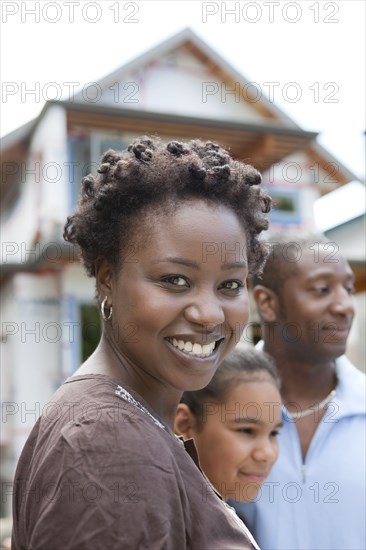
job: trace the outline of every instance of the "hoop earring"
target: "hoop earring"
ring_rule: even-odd
[[[101,314],[104,321],[108,321],[111,319],[112,315],[112,305],[109,309],[109,312],[108,317],[105,313],[105,305],[107,301],[107,297],[106,295],[100,306]]]

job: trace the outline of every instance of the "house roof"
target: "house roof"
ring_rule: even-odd
[[[345,184],[351,181],[358,180],[358,177],[349,169],[334,156],[325,148],[321,144],[314,140],[310,144],[308,149],[308,153],[322,166],[325,171],[334,172],[330,174],[335,178],[340,182],[338,183]],[[324,192],[328,192],[328,189],[324,189]]]
[[[14,146],[16,146],[20,143],[28,140],[32,132],[32,131],[36,124],[38,119],[36,118],[28,122],[6,135],[1,138],[0,150],[4,151],[9,149]]]
[[[212,73],[218,75],[222,80],[238,83],[243,87],[255,84],[238,71],[189,28],[186,28],[179,32],[122,66],[98,81],[98,83],[102,88],[106,88],[112,83],[117,81],[122,73],[135,72],[169,52],[173,51],[183,46],[187,47],[189,51],[208,67]],[[264,96],[261,94],[260,101],[251,103],[251,107],[258,108],[268,118],[280,121],[281,125],[302,130],[294,121]],[[80,91],[74,98],[76,102],[86,102]]]
[[[333,163],[337,163],[338,170],[336,176],[339,185],[358,178],[315,141],[317,133],[303,130],[284,113],[262,94],[259,102],[246,101],[245,96],[240,94],[241,101],[257,112],[257,118],[253,121],[247,122],[241,119],[194,116],[173,112],[164,112],[156,110],[129,108],[127,106],[87,102],[80,91],[69,101],[50,101],[45,104],[39,116],[3,138],[1,144],[1,149],[3,161],[23,162],[26,157],[28,144],[34,132],[47,110],[55,104],[63,106],[68,113],[68,125],[77,124],[97,128],[106,128],[131,132],[137,135],[143,133],[159,133],[163,136],[171,136],[185,138],[197,137],[215,140],[230,148],[233,155],[254,165],[262,171],[299,149],[307,149],[323,166],[325,170]],[[186,28],[98,81],[98,85],[103,89],[108,89],[111,83],[117,82],[122,76],[150,65],[171,52],[182,49],[198,60],[214,77],[228,85],[239,84],[243,90],[248,84],[253,84],[213,50],[190,29]],[[2,195],[13,182],[13,178],[7,177],[0,190]]]

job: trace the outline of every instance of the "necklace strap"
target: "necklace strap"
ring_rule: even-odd
[[[114,395],[116,395],[120,398],[132,404],[142,412],[146,414],[156,425],[165,430],[165,426],[148,411],[140,402],[133,398],[133,397],[126,389],[119,385],[118,385]]]
[[[292,413],[288,411],[287,412],[288,417],[293,420],[295,420],[308,416],[313,413],[318,412],[326,407],[336,394],[336,390],[334,388],[327,397],[318,404],[308,409]]]

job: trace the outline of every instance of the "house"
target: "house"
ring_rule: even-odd
[[[210,139],[230,148],[233,156],[252,164],[262,171],[265,185],[279,204],[272,214],[272,227],[281,231],[291,227],[312,228],[314,224],[313,205],[317,198],[354,180],[356,176],[316,143],[316,133],[303,130],[273,104],[256,85],[240,74],[188,28],[99,81],[88,83],[77,93],[61,100],[47,102],[37,118],[2,139],[2,219],[1,326],[3,426],[1,438],[2,479],[11,480],[19,453],[32,426],[42,411],[51,418],[60,413],[47,402],[62,380],[73,373],[94,346],[100,330],[99,314],[93,304],[94,284],[84,273],[74,248],[62,242],[62,231],[65,220],[76,204],[81,176],[94,171],[101,153],[110,147],[124,149],[136,135],[157,133],[164,139],[195,138]],[[365,290],[365,280],[360,270],[356,286],[360,292]],[[8,499],[3,500],[3,512],[9,511],[11,486]]]

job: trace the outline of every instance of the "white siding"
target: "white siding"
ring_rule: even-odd
[[[94,85],[87,89],[78,98],[87,102],[133,109],[196,117],[210,118],[242,122],[259,123],[266,120],[254,108],[256,102],[261,100],[259,96],[251,103],[244,100],[251,94],[256,94],[254,86],[250,83],[245,90],[244,97],[240,90],[239,81],[230,86],[224,83],[214,76],[207,66],[185,50],[178,49],[151,62],[134,72],[126,72],[122,70],[118,78],[99,89]]]
[[[62,106],[49,106],[49,108],[39,123],[33,136],[27,161],[20,167],[20,178],[22,189],[21,195],[11,214],[3,219],[0,227],[2,242],[2,263],[6,264],[15,263],[23,264],[36,259],[37,253],[43,253],[41,244],[33,244],[37,232],[41,243],[56,241],[61,233],[61,226],[66,219],[69,193],[68,178],[66,126],[66,114]]]
[[[37,418],[61,381],[60,370],[60,356],[61,340],[58,274],[48,273],[41,274],[21,273],[14,276],[13,280],[3,291],[7,305],[2,316],[2,330],[3,346],[8,350],[5,354],[6,362],[6,372],[11,371],[11,382],[7,384],[7,397],[13,405],[13,414],[9,415],[6,422],[6,438],[11,438],[11,448],[13,456],[18,457],[28,435]]]

